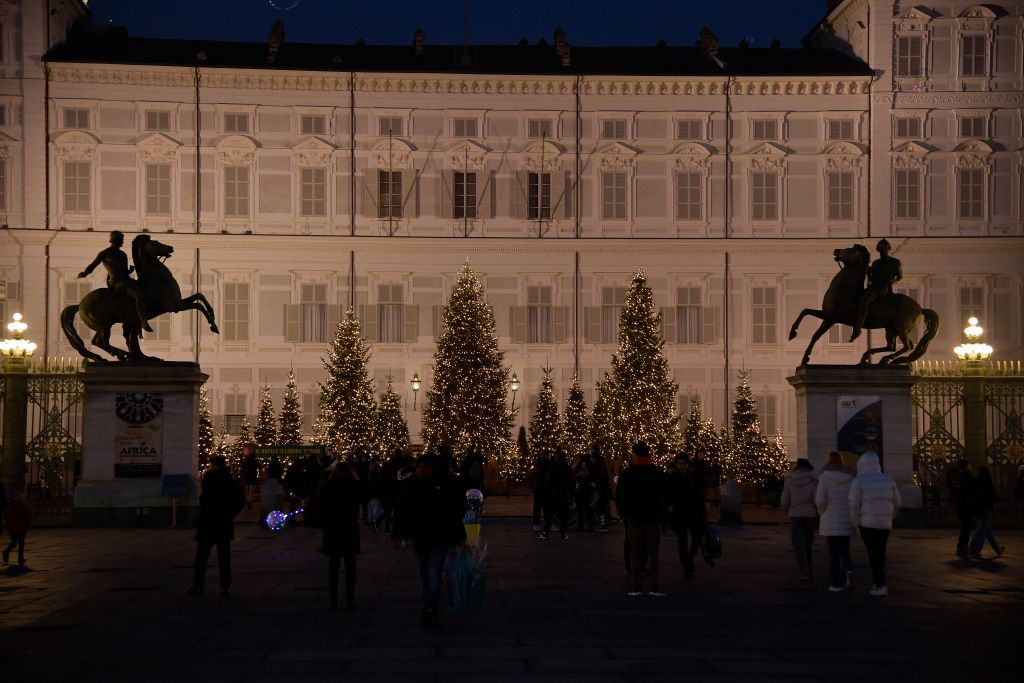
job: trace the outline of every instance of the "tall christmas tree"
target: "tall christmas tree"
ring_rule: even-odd
[[[262,386],[261,398],[254,435],[254,441],[257,446],[272,446],[277,444],[277,431],[275,419],[275,415],[270,385],[267,383]]]
[[[668,363],[662,352],[664,342],[660,333],[661,317],[654,305],[653,294],[642,271],[634,276],[628,289],[620,318],[618,351],[612,356],[611,435],[617,453],[628,454],[634,443],[642,441],[648,444],[656,461],[664,463],[680,444],[675,405],[678,387],[671,379]]]
[[[704,419],[702,413],[702,403],[696,399],[691,405],[690,413],[683,434],[683,450],[692,457],[698,458],[706,464],[713,472],[720,471],[724,464],[722,443],[714,424],[710,419]]]
[[[583,392],[579,383],[578,377],[575,377],[570,387],[564,414],[564,442],[567,455],[571,462],[575,462],[589,451],[591,447],[591,422]]]
[[[434,355],[434,374],[424,410],[423,440],[428,447],[448,445],[458,454],[471,445],[487,455],[505,457],[511,452],[510,432],[515,414],[506,407],[509,371],[503,364],[504,358],[496,337],[494,316],[486,300],[483,285],[467,264],[462,270],[442,314],[443,330]]]
[[[360,323],[350,308],[342,321],[338,324],[335,335],[322,362],[327,372],[326,382],[320,384],[320,404],[321,418],[317,427],[318,440],[336,450],[338,454],[347,457],[359,448],[369,453],[373,449],[374,427],[376,408],[373,388],[367,371],[370,349],[360,330]]]
[[[208,390],[204,384],[200,388],[199,411],[198,458],[198,466],[200,473],[204,470],[212,457],[216,454],[216,439],[212,419]]]
[[[591,419],[591,442],[599,447],[602,455],[610,461],[617,461],[622,462],[625,457],[628,461],[628,455],[616,451],[619,445],[614,437],[613,414],[612,404],[615,391],[613,380],[609,374],[605,373],[603,379],[595,382],[596,399]]]
[[[389,458],[396,449],[406,449],[409,443],[409,430],[402,409],[400,396],[393,389],[393,378],[388,375],[385,393],[381,395],[376,413],[375,435],[376,449],[375,453],[384,459]]]
[[[741,370],[733,406],[725,472],[729,476],[756,489],[762,487],[766,482],[778,469],[779,456],[776,447],[761,432],[754,398],[748,381],[749,371]]]
[[[289,376],[282,402],[282,407],[279,418],[278,444],[282,446],[296,446],[303,444],[302,433],[302,427],[303,417],[301,403],[301,397],[297,389],[294,372],[289,370]]]
[[[559,419],[556,399],[554,394],[550,368],[546,366],[543,370],[543,377],[534,413],[530,420],[529,431],[529,439],[530,451],[534,457],[548,458],[554,453],[555,449],[563,446],[564,436],[561,423]]]
[[[254,443],[253,426],[247,416],[243,416],[239,429],[239,433],[232,444],[229,452],[228,461],[229,466],[233,473],[240,474],[243,457],[243,445]]]

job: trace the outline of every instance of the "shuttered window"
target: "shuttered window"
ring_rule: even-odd
[[[378,218],[402,218],[402,171],[388,171],[380,170],[378,174]]]
[[[553,339],[552,329],[553,295],[551,286],[527,286],[527,320],[528,326],[527,343],[552,343]]]
[[[527,216],[529,220],[551,219],[551,173],[528,173],[527,180]]]
[[[897,40],[897,53],[896,76],[914,77],[923,75],[923,39],[919,36],[899,36]]]
[[[704,344],[704,330],[703,309],[701,305],[702,292],[700,287],[678,287],[677,292],[676,321],[676,341],[681,344]]]
[[[621,316],[621,312],[625,302],[626,287],[617,286],[613,287],[603,287],[601,291],[601,344],[619,344],[619,324]]]
[[[831,172],[826,175],[827,216],[828,220],[853,220],[853,194],[854,176],[852,172],[842,171],[844,172]]]
[[[920,217],[921,194],[920,169],[896,169],[893,173],[895,204],[895,219],[916,219]]]
[[[378,286],[378,334],[377,341],[384,343],[399,343],[403,341],[403,284],[383,284]]]
[[[477,174],[473,172],[466,172],[454,171],[453,176],[453,219],[472,219],[477,217]]]
[[[169,215],[171,211],[171,164],[160,163],[162,164],[146,164],[146,214],[151,215]]]
[[[961,74],[966,77],[974,77],[985,76],[987,72],[987,39],[983,36],[962,36]]]
[[[751,199],[752,203],[751,210],[751,220],[778,220],[778,173],[759,171],[751,173]]]
[[[328,341],[327,316],[327,289],[325,284],[303,284],[301,288],[300,311],[300,342],[324,342]]]
[[[250,283],[223,283],[223,298],[221,312],[221,332],[225,341],[248,341],[250,333]]]
[[[300,168],[300,216],[305,217],[325,217],[327,212],[326,207],[326,168]]]
[[[958,189],[959,193],[958,202],[959,209],[958,214],[961,219],[980,219],[984,217],[984,205],[985,177],[983,169],[959,169],[958,174]]]
[[[752,344],[777,344],[777,320],[778,316],[777,291],[775,287],[753,287],[751,291]]]

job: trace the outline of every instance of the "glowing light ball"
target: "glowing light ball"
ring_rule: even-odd
[[[272,531],[276,533],[281,533],[284,529],[290,516],[280,511],[276,510],[268,514],[265,520],[267,527]]]

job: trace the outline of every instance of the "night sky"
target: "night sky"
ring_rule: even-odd
[[[470,43],[513,44],[523,37],[533,43],[544,37],[550,44],[555,26],[565,27],[571,45],[652,45],[662,38],[671,45],[693,45],[701,25],[707,25],[721,38],[723,46],[735,46],[742,38],[750,38],[754,47],[766,47],[777,36],[785,47],[800,47],[800,39],[824,13],[826,0],[568,0],[470,0]],[[91,0],[94,22],[125,25],[133,35],[151,37],[175,37],[264,42],[274,19],[282,18],[289,41],[351,44],[361,37],[371,44],[408,44],[417,26],[425,30],[428,43],[462,43],[464,0]],[[276,10],[271,4],[281,7],[296,5],[292,10]]]

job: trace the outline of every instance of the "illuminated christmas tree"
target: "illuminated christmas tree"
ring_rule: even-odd
[[[558,413],[557,403],[554,393],[551,375],[551,368],[545,367],[543,371],[543,377],[534,412],[529,424],[529,446],[533,457],[549,458],[554,453],[555,449],[563,446],[564,435]]]
[[[780,473],[780,451],[781,439],[774,443],[764,436],[761,432],[754,398],[748,382],[749,371],[743,370],[739,372],[739,382],[736,391],[731,419],[731,427],[724,470],[726,475],[755,489],[760,489],[771,477]],[[785,447],[781,446],[781,457],[785,459]],[[781,473],[786,469],[783,464]]]
[[[591,421],[585,401],[584,395],[579,383],[578,377],[575,376],[569,391],[564,414],[564,441],[566,453],[569,460],[574,463],[591,449]]]
[[[201,473],[206,467],[210,460],[216,453],[216,439],[212,419],[208,390],[204,384],[200,389],[199,408],[198,459],[198,469]]]
[[[499,461],[499,476],[505,479],[510,483],[521,483],[525,481],[532,470],[533,465],[525,426],[520,426],[514,448],[510,444],[510,450],[507,456]]]
[[[628,454],[617,451],[619,445],[614,438],[613,413],[612,402],[615,391],[613,380],[609,374],[605,373],[603,379],[595,382],[596,399],[591,419],[591,444],[597,444],[601,452],[609,462],[616,461],[623,463],[628,463]]]
[[[227,430],[227,426],[225,421],[215,439],[215,455],[222,457],[229,463],[231,454],[232,440]]]
[[[409,443],[409,430],[402,409],[400,396],[393,389],[393,378],[388,375],[386,390],[381,396],[376,414],[376,421],[374,434],[376,445],[375,453],[382,459],[390,458],[396,449],[406,449]]]
[[[696,399],[691,405],[690,413],[683,434],[683,450],[691,456],[700,459],[713,471],[720,471],[724,464],[723,459],[723,444],[713,422],[709,419],[705,420],[702,415],[702,403]]]
[[[322,362],[327,372],[327,381],[320,384],[320,406],[321,416],[316,429],[318,440],[334,449],[340,456],[347,457],[357,448],[369,452],[373,450],[374,429],[376,408],[372,383],[367,373],[370,349],[360,330],[360,323],[350,308],[338,326],[335,335]]]
[[[277,440],[279,446],[293,446],[302,445],[302,427],[303,417],[301,403],[301,397],[297,389],[294,372],[289,370],[289,376],[282,402],[282,407],[279,419],[279,426]]]
[[[486,300],[483,285],[467,264],[462,270],[442,314],[442,333],[435,352],[433,382],[427,393],[424,414],[423,441],[429,447],[450,446],[455,453],[463,453],[471,445],[487,455],[506,459],[512,451],[510,433],[515,413],[506,407],[510,370],[503,365],[504,357],[497,340],[493,313]]]
[[[247,416],[243,416],[239,429],[239,433],[231,446],[228,457],[228,464],[230,469],[236,476],[240,475],[241,465],[243,458],[243,445],[254,443],[253,426]]]
[[[616,454],[628,454],[634,443],[642,440],[650,447],[654,461],[665,463],[680,445],[676,411],[677,385],[671,380],[670,369],[662,351],[664,342],[660,333],[661,316],[654,306],[653,294],[642,271],[634,276],[627,291],[620,318],[618,351],[612,356],[611,386],[604,385],[604,391],[609,391],[611,438]]]
[[[261,397],[254,436],[255,444],[259,446],[272,446],[277,444],[277,431],[274,407],[269,382],[262,387]]]

